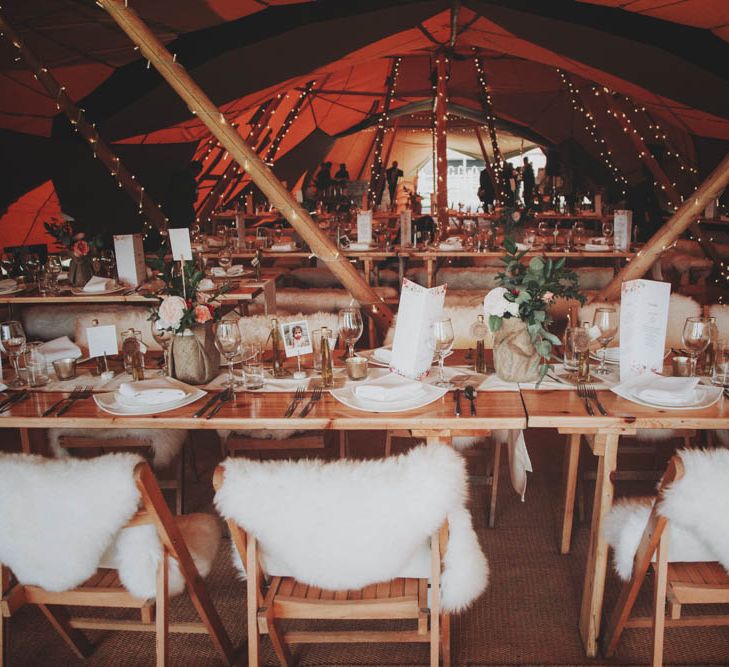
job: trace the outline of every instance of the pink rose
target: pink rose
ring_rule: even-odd
[[[183,298],[178,296],[168,296],[164,298],[159,307],[159,316],[165,328],[176,329],[178,328],[183,317],[186,308],[186,304]]]
[[[200,324],[202,324],[213,319],[209,308],[205,305],[197,305],[194,310],[195,321]]]
[[[550,302],[554,297],[554,293],[550,291],[546,291],[542,297],[542,300],[546,303]]]
[[[72,249],[73,254],[77,257],[83,257],[87,255],[89,251],[89,245],[86,241],[78,240],[73,244]]]

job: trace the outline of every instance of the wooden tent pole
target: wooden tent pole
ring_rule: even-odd
[[[445,53],[441,52],[436,57],[436,86],[433,109],[435,133],[434,139],[436,160],[434,166],[436,173],[436,200],[438,229],[441,235],[445,234],[449,224],[448,205],[447,162],[447,112],[448,96],[447,92],[448,64],[448,59]]]
[[[647,166],[656,182],[665,194],[671,207],[677,206],[681,199],[681,195],[661,167],[646,144],[640,133],[620,123],[618,116],[623,112],[617,107],[610,94],[603,94],[608,111],[619,124],[636,149],[643,163]],[[698,224],[694,221],[689,225],[689,229],[696,238],[706,256],[718,266],[721,258],[712,243],[708,240],[707,235],[702,233]],[[583,98],[592,96],[586,95]]]
[[[493,168],[490,162],[485,145],[480,133],[478,126],[475,126],[475,133],[483,156],[486,168],[493,186],[494,186],[494,191],[495,193],[498,189],[495,173],[494,175]]]
[[[379,199],[380,193],[384,186],[384,180],[386,165],[382,160],[382,151],[392,100],[394,96],[401,62],[401,58],[394,58],[386,83],[386,89],[382,111],[379,115],[379,119],[373,145],[373,156],[370,181],[368,192],[368,203],[373,208]]]
[[[99,159],[118,183],[119,187],[124,189],[138,206],[139,213],[145,217],[144,227],[145,235],[153,226],[160,230],[165,230],[167,226],[167,219],[158,204],[153,201],[144,188],[121,162],[119,158],[100,137],[94,125],[85,118],[84,110],[78,107],[67,94],[65,89],[35,55],[24,43],[2,14],[0,14],[0,31],[18,51],[20,56],[32,71],[35,78],[55,101],[58,108],[66,115],[73,127],[89,145],[95,158]]]
[[[625,281],[642,277],[659,257],[662,252],[667,248],[702,214],[705,207],[711,200],[719,196],[729,182],[729,152],[699,188],[681,204],[679,208],[663,227],[655,233],[633,260],[629,263],[594,297],[593,301],[615,301],[620,297],[621,284]],[[721,258],[717,265],[723,277],[727,277],[727,266]]]
[[[340,252],[276,177],[271,170],[247,144],[243,138],[228,122],[226,118],[137,15],[118,0],[98,0],[100,4],[130,38],[170,85],[245,171],[249,173],[252,179],[268,199],[280,211],[311,249],[314,254],[322,260],[374,320],[382,331],[393,321],[393,312],[364,280],[349,261]]]
[[[239,180],[242,175],[242,171],[234,160],[231,160],[197,211],[196,217],[198,221],[209,221],[215,208],[222,199],[230,181],[234,181],[237,173]],[[254,123],[249,130],[246,141],[254,150],[275,111],[281,103],[283,96],[270,100],[258,123]]]

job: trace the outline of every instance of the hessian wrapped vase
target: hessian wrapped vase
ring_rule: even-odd
[[[171,376],[185,383],[196,385],[205,384],[209,382],[218,374],[220,362],[219,353],[215,345],[215,337],[212,322],[200,325],[194,325],[189,329],[175,335],[170,346],[169,359]]]
[[[520,319],[512,317],[503,319],[501,326],[494,335],[493,359],[496,374],[500,379],[510,382],[534,382],[538,380],[539,374],[540,357],[537,353],[529,335],[526,323]]]

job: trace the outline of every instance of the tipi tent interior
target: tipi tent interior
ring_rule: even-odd
[[[0,15],[0,271],[0,664],[72,664],[70,651],[94,664],[293,664],[287,643],[300,665],[444,665],[637,664],[727,664],[729,584],[724,524],[717,522],[694,562],[667,563],[667,487],[698,474],[683,446],[711,459],[689,507],[725,507],[729,406],[729,0],[5,0]],[[159,535],[148,573],[153,596],[138,598],[117,565],[54,592],[19,572],[48,541],[3,538],[58,494],[42,524],[50,536],[89,510],[120,511],[100,489],[68,483],[97,453],[140,451],[152,467],[113,456],[141,503],[114,530],[153,524]],[[225,485],[238,483],[257,520],[283,518],[279,543],[315,574],[281,560],[282,573],[267,573],[266,529],[225,508]],[[135,617],[67,618],[64,610],[113,583],[115,601]],[[403,560],[386,569],[423,517],[437,514]],[[221,513],[209,527],[196,514],[173,521],[154,476],[179,512]],[[666,470],[654,509],[613,502],[621,495],[653,495]],[[59,476],[49,480],[37,458],[9,458],[8,451],[52,457]],[[374,619],[363,642],[334,624]],[[182,576],[193,603],[167,602]],[[710,603],[708,629],[686,606]],[[176,251],[169,230],[183,227],[191,233]],[[222,518],[232,548],[216,550]],[[401,502],[409,505],[410,520],[396,525]],[[656,583],[654,596],[642,583],[648,569]],[[38,603],[44,621],[21,607]],[[202,622],[170,620],[198,613]],[[156,644],[136,630],[157,632]],[[239,578],[241,561],[254,576]]]

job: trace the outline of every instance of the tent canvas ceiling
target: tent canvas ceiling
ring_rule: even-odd
[[[712,166],[729,144],[729,33],[729,4],[723,0],[662,1],[651,0],[595,1],[462,0],[457,6],[457,34],[450,67],[449,95],[452,106],[481,114],[472,54],[478,53],[484,63],[497,116],[513,136],[531,129],[548,145],[574,141],[599,162],[599,151],[558,74],[558,67],[585,93],[594,84],[621,93],[656,120],[689,163]],[[340,139],[329,148],[320,139],[346,133],[381,110],[387,76],[394,56],[403,58],[392,110],[431,99],[432,54],[451,39],[451,2],[446,0],[368,0],[296,2],[138,0],[129,2],[245,136],[250,117],[261,104],[281,94],[284,99],[270,126],[274,135],[305,84],[315,80],[314,92],[282,142],[277,160],[287,159],[287,178],[297,180],[296,169],[313,168],[325,150],[338,161],[344,146],[359,144],[360,163],[349,168],[357,172],[367,159],[367,137]],[[210,136],[104,12],[93,3],[76,0],[10,0],[1,11],[82,107],[107,141],[138,145],[140,152],[188,142],[188,153],[199,152]],[[0,186],[0,209],[57,175],[64,165],[62,151],[71,134],[68,123],[17,57],[11,45],[0,40],[0,141],[5,149],[33,151],[34,160],[22,160]],[[614,161],[629,180],[640,176],[640,164],[620,125],[606,115],[597,123],[612,149]],[[698,159],[696,149],[712,143],[712,158]],[[141,158],[138,174],[141,182],[152,177]],[[416,121],[404,114],[401,126]],[[308,166],[304,149],[311,151]]]

